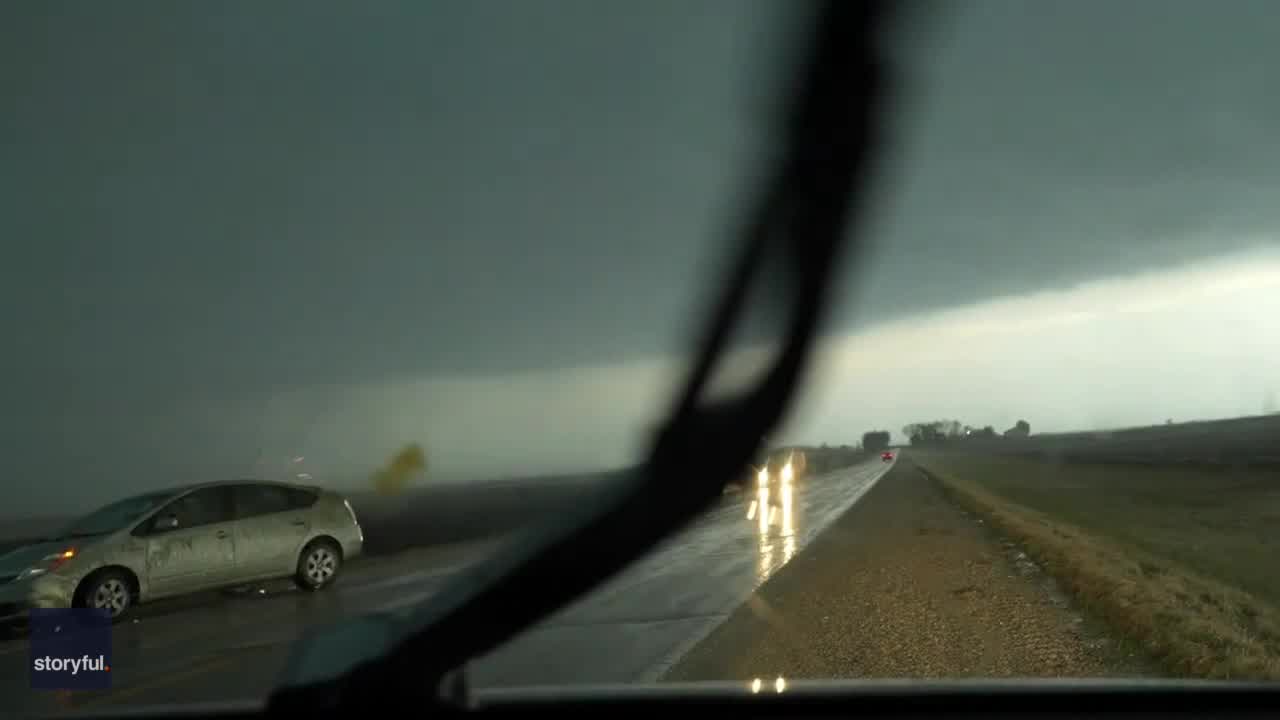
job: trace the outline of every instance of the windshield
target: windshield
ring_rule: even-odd
[[[124,528],[142,518],[145,514],[158,507],[175,494],[171,492],[147,493],[112,503],[80,518],[64,528],[56,537],[69,538],[107,534]]]
[[[651,450],[736,251],[757,181],[772,172],[792,44],[812,18],[788,0],[482,3],[436,0],[378,5],[289,3],[21,4],[0,25],[0,82],[11,106],[0,123],[0,233],[14,248],[2,265],[8,378],[2,549],[125,527],[179,486],[209,482],[143,534],[0,568],[0,714],[265,697],[278,683],[297,640],[315,629],[374,612],[405,619],[537,527],[561,528],[602,504]],[[784,419],[731,477],[715,478],[716,502],[621,573],[469,666],[473,688],[726,680],[749,692],[776,692],[804,679],[1105,677],[1280,679],[1280,575],[1273,557],[1280,511],[1280,247],[1277,241],[1280,103],[1272,90],[1280,7],[1270,3],[1090,2],[1048,5],[986,0],[919,4],[882,40],[893,78],[884,155],[835,273],[816,347]],[[33,673],[32,609],[99,605],[112,615],[110,678]],[[752,385],[783,337],[776,300],[799,283],[775,256],[767,260],[715,384],[718,393]],[[679,504],[663,494],[700,480],[673,470],[654,484],[650,513]]]

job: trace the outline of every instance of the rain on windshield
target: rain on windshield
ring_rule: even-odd
[[[13,714],[266,696],[302,633],[342,617],[413,609],[523,528],[586,506],[645,451],[731,243],[732,211],[770,153],[775,67],[797,18],[785,2],[447,2],[318,9],[310,4],[22,5],[3,26],[3,211],[10,372],[6,504],[0,511],[0,697]],[[1268,3],[1081,2],[1049,7],[993,1],[933,5],[890,45],[897,76],[890,149],[861,253],[843,271],[829,322],[795,410],[707,514],[615,579],[472,667],[475,687],[730,680],[755,693],[811,678],[1137,677],[1280,678],[1280,576],[1272,559],[1280,512],[1280,247],[1272,188],[1280,172],[1279,107],[1268,83],[1280,8]],[[33,609],[88,607],[111,617],[111,677],[103,687],[35,689]],[[132,505],[82,538],[59,532],[102,507],[184,487],[144,524]]]

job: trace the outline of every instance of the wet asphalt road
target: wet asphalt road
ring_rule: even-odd
[[[542,684],[652,681],[722,621],[760,585],[863,494],[892,465],[876,459],[854,467],[797,481],[789,491],[777,487],[764,499],[754,490],[726,496],[720,506],[616,579],[472,665],[470,676],[475,687],[492,688]],[[407,608],[438,591],[454,573],[485,558],[499,540],[462,540],[441,536],[443,544],[350,564],[338,585],[318,594],[299,593],[285,583],[233,596],[206,596],[152,608],[114,630],[111,691],[68,693],[30,690],[29,681],[30,650],[24,638],[0,643],[0,693],[4,710],[22,715],[140,705],[264,698],[283,668],[290,643],[306,628],[356,613]],[[432,514],[458,515],[437,506]]]

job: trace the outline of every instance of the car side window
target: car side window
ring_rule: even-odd
[[[149,531],[154,533],[178,530],[229,521],[231,517],[231,509],[227,487],[215,487],[198,490],[188,494],[174,501],[155,515],[150,523]],[[167,527],[157,524],[170,517],[177,518],[176,526]]]
[[[287,488],[273,485],[240,485],[235,487],[234,491],[236,514],[236,518],[246,518],[288,511],[295,508]]]

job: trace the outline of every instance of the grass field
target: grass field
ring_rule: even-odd
[[[1179,676],[1280,679],[1280,476],[1276,471],[1124,466],[1078,463],[1063,464],[1008,457],[912,451],[909,457],[941,483],[959,503],[984,516],[1019,543],[1081,601],[1128,638],[1142,644]]]
[[[1020,456],[1063,462],[1101,463],[1169,467],[1201,467],[1207,469],[1262,469],[1276,471],[1280,469],[1280,414],[1187,422],[1099,431],[1043,434],[1012,440],[1004,438],[966,440],[964,444],[979,453]]]

